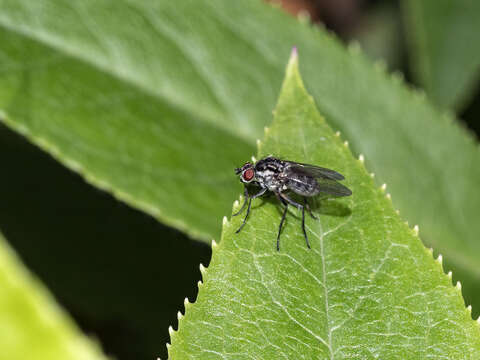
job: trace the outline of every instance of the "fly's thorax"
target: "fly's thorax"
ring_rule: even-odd
[[[262,187],[266,188],[271,191],[275,191],[279,190],[283,187],[285,182],[280,172],[273,171],[269,169],[264,170],[256,171],[256,180],[260,183]]]
[[[255,164],[255,168],[256,178],[262,187],[266,188],[270,191],[279,191],[283,188],[285,184],[284,173],[284,163],[280,160],[272,157],[268,157],[259,161]]]

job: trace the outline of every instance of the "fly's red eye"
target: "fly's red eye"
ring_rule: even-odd
[[[254,175],[254,173],[253,169],[248,169],[243,172],[242,176],[245,181],[249,181],[253,179]]]

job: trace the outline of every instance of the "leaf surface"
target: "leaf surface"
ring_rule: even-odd
[[[68,316],[59,308],[52,297],[23,267],[0,233],[0,350],[0,360],[23,360],[31,358],[33,353],[36,359],[61,360],[98,360],[105,359],[97,345],[85,337],[72,322]]]
[[[218,237],[220,230],[218,219],[225,215],[239,185],[231,170],[245,161],[254,150],[255,139],[260,137],[274,107],[283,74],[283,59],[296,44],[304,56],[302,67],[306,82],[320,110],[350,142],[355,152],[365,154],[367,163],[380,183],[387,182],[396,206],[406,218],[420,225],[423,239],[475,277],[480,278],[478,259],[480,224],[475,218],[480,209],[480,192],[474,190],[480,182],[480,153],[476,144],[455,122],[435,110],[422,98],[406,88],[398,77],[391,78],[377,69],[353,46],[349,52],[326,32],[299,22],[257,0],[233,1],[216,0],[142,1],[85,0],[80,3],[66,0],[0,0],[0,70],[0,118],[95,185],[112,192],[118,197],[193,236],[205,240]]]
[[[411,64],[417,79],[434,102],[443,107],[460,108],[466,104],[473,94],[478,82],[480,74],[480,45],[477,37],[480,32],[480,23],[478,19],[480,12],[480,2],[468,0],[429,0],[423,1],[403,0],[404,14],[407,24],[406,29],[409,36]]]
[[[255,201],[250,219],[242,232],[234,234],[242,219],[225,220],[221,243],[213,247],[213,256],[209,268],[203,272],[204,281],[195,304],[186,304],[186,314],[179,322],[179,332],[171,331],[172,344],[168,352],[171,359],[423,359],[473,359],[480,356],[480,328],[465,307],[459,290],[452,286],[450,278],[443,273],[442,267],[422,244],[416,233],[405,224],[395,212],[389,199],[381,189],[376,188],[362,162],[353,158],[348,148],[319,115],[312,99],[307,93],[298,74],[297,57],[292,55],[272,125],[259,149],[259,155],[272,154],[300,162],[316,164],[337,170],[345,175],[347,184],[353,191],[352,197],[322,201],[316,209],[319,220],[307,219],[307,229],[312,246],[310,250],[305,246],[298,211],[290,210],[282,236],[281,251],[276,251],[275,242],[280,215],[278,203],[264,199]]]

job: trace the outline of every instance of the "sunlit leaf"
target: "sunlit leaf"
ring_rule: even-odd
[[[32,358],[50,360],[96,360],[107,359],[101,353],[97,345],[82,335],[66,314],[60,309],[46,289],[24,269],[14,253],[0,233],[0,360],[23,360]]]
[[[422,244],[415,231],[409,228],[394,211],[391,201],[382,190],[376,187],[361,161],[354,159],[348,148],[319,115],[312,98],[307,94],[298,72],[296,55],[291,59],[272,125],[259,149],[259,155],[272,154],[294,160],[321,165],[338,170],[346,176],[346,183],[353,191],[352,197],[321,202],[317,208],[318,221],[308,218],[307,229],[313,249],[305,247],[297,210],[291,210],[283,233],[280,252],[275,249],[275,240],[280,219],[279,206],[273,201],[257,200],[250,218],[242,233],[234,234],[242,220],[237,218],[225,222],[220,244],[213,247],[213,256],[209,268],[205,271],[196,304],[186,304],[186,315],[179,322],[179,332],[171,331],[172,344],[168,352],[172,359],[424,359],[473,359],[480,356],[480,328],[465,307],[459,290],[452,286],[450,278],[443,273],[442,267]]]

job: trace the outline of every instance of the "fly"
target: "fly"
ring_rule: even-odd
[[[247,212],[242,224],[236,233],[239,233],[245,225],[250,212],[252,200],[263,195],[268,191],[274,194],[284,207],[283,214],[279,226],[277,238],[277,250],[279,250],[280,244],[280,235],[286,216],[289,204],[302,211],[302,228],[307,247],[311,248],[305,228],[305,210],[306,208],[312,218],[317,219],[313,214],[307,202],[307,198],[323,194],[336,197],[350,196],[352,193],[350,189],[337,181],[344,180],[344,176],[333,170],[312,165],[279,159],[272,156],[269,156],[254,163],[247,162],[240,168],[235,169],[235,174],[239,176],[241,181],[244,185],[245,200],[240,210],[232,216],[240,214],[248,203]],[[247,185],[253,185],[260,189],[256,194],[252,195],[249,194]],[[293,192],[303,198],[303,204],[301,204],[288,195]]]

